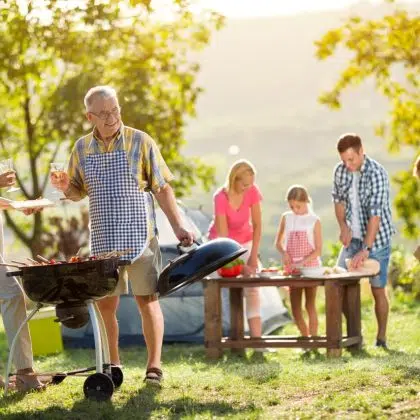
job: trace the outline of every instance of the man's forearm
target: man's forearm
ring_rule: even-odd
[[[79,201],[83,199],[85,195],[76,187],[72,184],[70,183],[69,187],[64,191],[63,192],[66,197],[67,198],[73,201]]]
[[[171,186],[168,183],[157,192],[153,192],[159,205],[167,217],[171,225],[174,230],[180,228],[182,225],[178,210],[174,193]]]
[[[345,214],[345,208],[343,204],[341,203],[335,203],[334,205],[336,218],[340,228],[341,229],[347,226]]]
[[[375,240],[376,235],[379,229],[380,223],[380,217],[378,216],[373,216],[369,219],[368,223],[365,237],[364,242],[367,246],[371,248]]]

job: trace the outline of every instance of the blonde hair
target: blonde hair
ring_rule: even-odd
[[[294,201],[302,202],[311,203],[311,198],[308,193],[307,189],[304,186],[300,185],[292,185],[288,190],[286,196],[286,200],[289,201],[293,200]]]
[[[413,171],[413,175],[418,178],[420,178],[420,155],[419,155],[414,165]]]
[[[233,164],[229,170],[226,181],[225,186],[226,190],[229,191],[232,189],[234,184],[236,180],[241,178],[246,174],[252,175],[256,175],[256,169],[252,163],[245,159],[241,159],[233,163]]]

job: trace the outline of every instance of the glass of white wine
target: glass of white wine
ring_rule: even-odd
[[[62,178],[65,172],[65,163],[63,162],[52,162],[50,165],[50,171],[53,176],[57,179],[58,179]],[[53,191],[53,194],[59,194],[62,192],[60,191]]]
[[[13,162],[11,158],[9,158],[1,161],[0,162],[0,174],[2,174],[10,172],[15,172],[13,165]],[[6,192],[12,192],[20,190],[20,188],[11,186]]]

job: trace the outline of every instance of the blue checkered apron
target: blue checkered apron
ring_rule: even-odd
[[[139,190],[137,182],[131,172],[126,152],[123,150],[113,152],[90,154],[86,156],[85,169],[85,177],[89,201],[89,208],[91,223],[91,255],[112,251],[133,250],[128,254],[123,257],[132,261],[140,257],[148,245],[148,218],[146,193]]]

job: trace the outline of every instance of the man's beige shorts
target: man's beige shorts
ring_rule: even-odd
[[[118,296],[122,294],[128,294],[128,279],[130,282],[133,295],[143,296],[156,294],[157,288],[158,276],[160,275],[162,263],[161,254],[157,239],[155,236],[150,242],[148,246],[140,258],[130,265],[120,267],[119,281],[117,287],[112,296]]]

